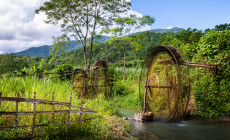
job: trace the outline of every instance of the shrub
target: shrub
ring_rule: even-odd
[[[55,70],[55,72],[63,72],[72,71],[73,70],[73,66],[70,64],[66,62],[67,63],[58,66]],[[59,75],[61,76],[59,78],[63,80],[66,79],[71,79],[72,75],[64,75],[64,73],[60,73]]]

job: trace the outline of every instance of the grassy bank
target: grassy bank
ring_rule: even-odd
[[[96,114],[90,115],[83,115],[83,118],[88,118],[92,117],[96,119],[79,124],[78,122],[71,124],[68,132],[70,137],[72,138],[85,139],[83,138],[109,139],[130,138],[129,133],[132,129],[130,125],[127,121],[121,119],[122,114],[120,114],[117,108],[121,106],[119,102],[117,103],[115,102],[122,100],[120,95],[108,100],[101,94],[97,97],[93,99],[83,99],[83,107],[91,109],[98,112]],[[72,88],[71,81],[62,81],[58,79],[47,80],[45,79],[39,79],[36,77],[27,77],[23,78],[15,77],[4,77],[0,82],[0,91],[3,93],[2,96],[7,97],[16,97],[16,93],[20,93],[20,97],[25,98],[32,98],[35,91],[37,94],[37,99],[48,100],[52,100],[52,92],[56,93],[54,101],[69,102],[69,96],[71,92],[73,94],[72,101],[72,106],[80,106],[80,99],[78,94]],[[67,136],[67,130],[66,125],[60,125],[56,126],[41,127],[41,129],[37,129],[36,132],[43,138],[53,139],[54,138],[62,138]],[[20,137],[28,133],[32,129],[20,129],[16,130],[12,129],[13,130],[7,130],[1,131],[0,136],[1,139],[15,138]],[[14,116],[8,116],[4,115],[0,117],[0,126],[12,125],[11,126],[15,125],[14,120]],[[1,111],[15,111],[15,102],[1,102]],[[36,115],[36,119],[39,124],[47,123],[51,123],[52,119],[52,115]],[[32,116],[20,115],[19,120],[19,125],[30,125],[32,121]],[[19,103],[19,111],[33,111],[33,104],[25,103]],[[65,122],[67,118],[67,114],[65,115],[57,115],[55,118],[57,122]],[[37,108],[39,110],[52,110],[52,106],[46,105],[38,105]],[[70,120],[79,119],[79,114],[72,114]],[[113,90],[117,92],[117,88]],[[57,109],[64,109],[62,108],[54,108]]]

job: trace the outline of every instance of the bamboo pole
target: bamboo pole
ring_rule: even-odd
[[[72,99],[72,94],[71,92],[70,97],[69,107],[68,116],[67,127],[67,131],[69,135],[69,125],[70,119],[70,115],[71,111],[70,113],[71,109],[71,105]]]
[[[53,101],[52,110],[53,110],[52,117],[52,125],[54,125],[54,110],[55,112],[54,107],[54,92],[52,92],[52,103]]]
[[[15,121],[15,129],[19,128],[18,127],[18,105],[19,101],[16,101],[16,108]],[[19,98],[20,94],[21,93],[17,93],[17,98]]]
[[[82,111],[82,96],[83,96],[81,91],[81,102],[80,111]],[[81,124],[82,113],[80,113],[80,117],[79,124]]]
[[[34,103],[33,110],[33,119],[32,132],[32,136],[34,139],[35,135],[34,131],[35,129],[35,124],[36,110],[36,103]],[[34,101],[36,101],[36,92],[34,92]]]

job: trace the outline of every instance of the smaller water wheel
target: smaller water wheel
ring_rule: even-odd
[[[186,111],[189,100],[190,88],[189,70],[187,65],[181,65],[179,64],[185,62],[184,58],[180,51],[173,47],[167,46],[157,46],[148,54],[145,60],[140,77],[139,89],[140,97],[144,97],[144,102],[142,101],[143,99],[141,98],[140,99],[144,110],[149,110],[153,113],[155,118],[172,122],[180,121],[183,117]]]
[[[110,96],[108,92],[109,92],[109,79],[108,68],[107,63],[103,60],[99,60],[94,63],[94,67],[98,67],[98,69],[94,71],[95,75],[94,73],[94,82],[96,94],[103,93],[104,93],[105,97]]]
[[[86,73],[87,72],[82,69],[76,69],[74,73],[73,80],[73,88],[77,93],[81,93],[81,91],[83,96],[87,95],[85,93],[85,80],[87,76]]]
[[[110,92],[108,92],[112,90],[108,88],[113,86],[108,84],[110,83],[108,76],[108,67],[106,62],[102,60],[99,60],[94,63],[94,67],[89,70],[86,71],[82,69],[76,69],[74,74],[73,81],[73,88],[79,93],[83,92],[82,93],[84,97],[90,98],[101,93],[105,94],[105,96],[110,96]]]

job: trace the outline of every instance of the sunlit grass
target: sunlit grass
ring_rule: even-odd
[[[23,77],[4,77],[0,82],[0,89],[3,97],[17,97],[17,93],[20,93],[20,98],[28,98],[33,99],[34,95],[34,92],[36,92],[36,99],[48,100],[51,101],[52,99],[52,92],[54,92],[54,100],[62,102],[69,102],[70,98],[70,93],[74,94],[73,95],[72,100],[72,106],[80,106],[80,101],[79,94],[73,90],[71,81],[64,81],[57,79],[40,79],[35,76],[22,78]],[[95,114],[84,114],[82,119],[86,118],[95,118],[95,120],[85,122],[83,126],[82,125],[72,129],[72,131],[80,131],[81,135],[85,136],[89,133],[92,138],[98,137],[100,139],[107,139],[114,136],[111,134],[115,135],[122,135],[131,129],[128,123],[116,117],[121,115],[117,109],[118,105],[114,101],[119,100],[120,96],[114,97],[114,99],[106,99],[102,93],[99,96],[92,99],[83,99],[83,107],[88,108],[98,112]],[[15,126],[15,116],[4,116],[4,115],[0,117],[0,126]],[[44,124],[48,123],[52,124],[52,113],[47,115],[36,115],[36,124]],[[63,133],[67,132],[65,128],[67,126],[55,126],[47,129],[45,126],[44,131],[45,129],[58,131],[55,133],[46,134],[49,132],[40,132],[47,136],[52,138],[56,134]],[[15,111],[16,107],[16,102],[1,102],[1,111]],[[3,134],[7,138],[15,138],[20,135],[17,134],[22,132],[21,128],[16,131],[15,130],[9,131],[2,131],[0,138],[3,138]],[[33,116],[23,115],[19,115],[19,125],[31,125]],[[22,112],[29,111],[33,111],[33,103],[19,103],[19,111]],[[52,111],[52,105],[42,105],[36,104],[36,111]],[[68,117],[67,118],[67,114],[60,115],[55,113],[55,122],[66,122]],[[79,119],[79,114],[71,114],[70,120],[73,121]],[[118,123],[120,128],[119,134],[111,129]],[[68,111],[68,107],[60,107],[56,106],[55,110],[63,109]],[[26,129],[24,133],[28,133],[32,129]],[[76,122],[76,124],[70,124],[73,126],[79,123]],[[84,132],[88,130],[91,132]],[[67,134],[63,134],[64,136]]]

